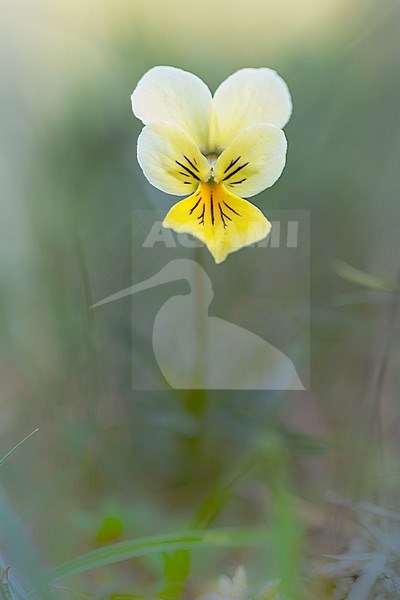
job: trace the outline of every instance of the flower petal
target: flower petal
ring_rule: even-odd
[[[151,184],[164,192],[176,195],[185,195],[196,190],[201,179],[208,179],[210,168],[209,164],[196,145],[181,128],[176,125],[163,121],[156,121],[144,127],[138,139],[138,161],[145,175]]]
[[[282,130],[273,125],[263,123],[244,128],[230,145],[219,157],[214,167],[216,181],[223,183],[232,191],[240,193],[241,196],[250,197],[273,185],[281,174],[285,165],[287,145],[286,138]]]
[[[291,97],[286,83],[274,70],[267,68],[246,68],[238,71],[227,78],[219,87],[214,96],[215,121],[213,135],[213,144],[216,150],[226,148],[242,128],[261,122],[269,123],[281,128],[285,126],[289,119],[292,111]]]
[[[241,597],[245,594],[247,587],[247,576],[244,567],[241,565],[237,567],[237,568],[232,579],[233,589],[237,596]]]
[[[209,140],[209,128],[212,111],[212,97],[210,91],[204,82],[193,74],[177,68],[166,66],[159,66],[151,69],[142,77],[132,95],[132,106],[134,114],[145,124],[158,120],[165,120],[179,125],[193,140],[200,148],[207,149]]]
[[[179,233],[189,233],[202,241],[207,247],[217,263],[223,262],[228,254],[248,245],[255,243],[266,237],[271,229],[270,223],[259,209],[247,201],[229,192],[224,185],[212,183],[201,183],[196,193],[181,201],[171,208],[163,223],[164,227],[170,228]]]

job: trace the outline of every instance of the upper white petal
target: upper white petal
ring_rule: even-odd
[[[273,124],[280,128],[284,127],[289,120],[292,110],[292,103],[290,94],[286,83],[275,71],[269,68],[246,68],[238,71],[230,76],[220,85],[215,94],[213,102],[215,115],[212,136],[212,143],[216,148],[221,150],[227,147],[242,128],[262,122]]]
[[[202,150],[207,150],[209,142],[209,133],[212,111],[212,97],[209,89],[201,79],[191,73],[178,68],[166,66],[159,66],[151,69],[140,79],[132,95],[132,106],[134,114],[146,124],[159,120],[165,120],[179,125],[193,140]]]

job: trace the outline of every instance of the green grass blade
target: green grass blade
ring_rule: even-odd
[[[77,557],[57,567],[46,576],[47,583],[54,583],[69,577],[126,560],[155,553],[161,553],[180,550],[196,549],[218,547],[240,547],[264,545],[268,539],[266,531],[261,529],[217,529],[219,530],[178,532],[155,536],[140,538],[106,546]]]
[[[392,283],[385,281],[380,278],[350,265],[340,260],[336,260],[333,265],[333,271],[341,277],[349,281],[365,287],[369,289],[387,292],[400,292],[400,290],[398,286]]]
[[[40,430],[37,428],[29,434],[24,438],[22,440],[0,459],[0,467],[21,447],[24,443],[36,433]]]

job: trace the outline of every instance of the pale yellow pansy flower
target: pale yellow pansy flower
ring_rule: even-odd
[[[217,263],[223,262],[228,254],[244,246],[256,243],[267,236],[272,225],[258,208],[243,198],[251,197],[273,185],[282,173],[286,158],[287,142],[282,129],[290,118],[292,107],[291,98],[286,84],[276,72],[268,68],[247,68],[239,70],[224,81],[213,96],[204,82],[193,74],[174,67],[160,66],[151,69],[142,77],[132,95],[133,112],[145,125],[138,139],[138,161],[149,182],[166,193],[177,195],[190,195],[173,206],[165,218],[163,225],[179,233],[189,233],[205,243]]]

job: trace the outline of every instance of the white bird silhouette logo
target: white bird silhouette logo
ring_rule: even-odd
[[[198,263],[189,259],[177,259],[171,261],[155,275],[116,293],[94,304],[94,308],[165,283],[183,279],[190,284],[190,293],[186,295],[176,295],[165,302],[158,312],[155,318],[152,341],[154,354],[159,367],[168,384],[174,389],[301,390],[305,389],[291,360],[282,352],[261,337],[235,324],[216,317],[209,316],[208,309],[214,295],[210,278]]]

